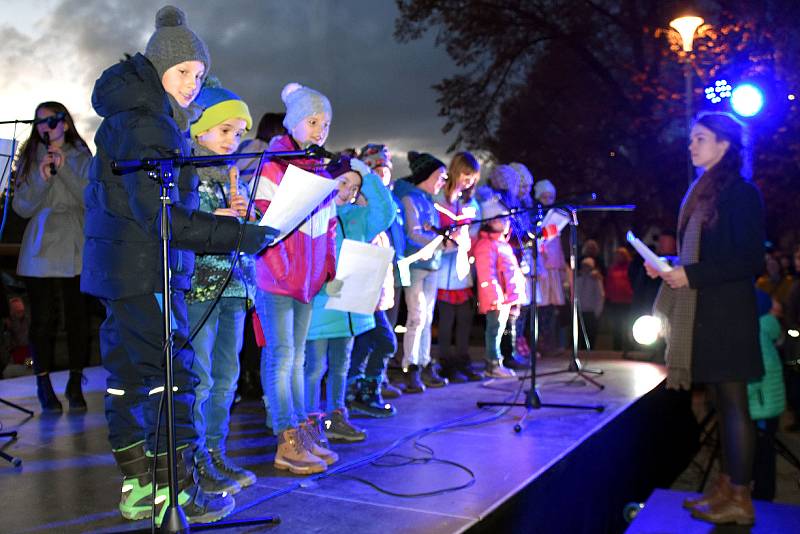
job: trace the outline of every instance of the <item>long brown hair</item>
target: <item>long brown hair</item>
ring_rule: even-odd
[[[444,192],[445,198],[449,199],[458,186],[458,181],[462,174],[472,174],[480,171],[480,165],[476,158],[469,152],[459,152],[454,155],[450,163],[447,173],[448,179],[444,187]],[[461,192],[461,199],[467,201],[471,199],[475,185]]]
[[[679,222],[679,230],[683,229],[688,221],[689,216],[695,208],[704,210],[703,226],[708,227],[712,226],[718,221],[718,202],[719,194],[730,185],[738,181],[749,181],[751,174],[747,130],[745,125],[729,113],[721,112],[710,112],[699,115],[695,123],[703,126],[711,131],[715,136],[717,142],[727,141],[731,144],[720,161],[700,177],[696,185],[697,191],[690,198],[682,211],[684,215]]]
[[[37,151],[39,146],[44,144],[44,141],[40,135],[37,127],[33,125],[30,135],[26,141],[22,144],[16,164],[15,179],[18,182],[24,182],[31,171],[31,165],[35,162]],[[77,132],[72,116],[64,105],[55,101],[46,101],[37,105],[34,114],[34,119],[38,117],[38,114],[41,109],[46,109],[54,113],[64,113],[64,121],[67,126],[64,135],[64,143],[69,144],[78,149],[84,149],[87,153],[90,152],[88,146],[81,136]]]

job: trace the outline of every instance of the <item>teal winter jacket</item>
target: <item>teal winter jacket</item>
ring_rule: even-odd
[[[338,222],[336,238],[337,259],[344,239],[348,239],[369,243],[381,232],[389,228],[395,217],[395,206],[390,192],[382,183],[380,178],[374,172],[364,176],[361,192],[367,201],[366,207],[350,204],[336,207]],[[354,337],[375,327],[373,314],[367,315],[324,309],[328,298],[325,285],[312,302],[312,316],[307,339],[312,340],[345,337]]]
[[[761,349],[765,371],[763,377],[759,380],[748,383],[749,406],[752,420],[757,420],[771,418],[780,416],[786,408],[786,398],[783,374],[783,365],[775,345],[781,336],[781,326],[777,318],[773,315],[768,313],[761,316],[759,320]]]

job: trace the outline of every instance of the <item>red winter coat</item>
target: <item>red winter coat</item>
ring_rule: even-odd
[[[306,220],[275,246],[269,247],[265,253],[256,259],[256,279],[259,289],[273,294],[288,296],[307,303],[319,292],[325,282],[334,279],[336,268],[336,212],[333,200],[329,198],[313,212]],[[262,213],[266,211],[288,166],[287,160],[273,160],[263,166],[255,203]],[[330,177],[323,169],[321,160],[313,159],[290,159],[291,164],[321,176]],[[273,140],[269,147],[269,151],[286,151],[297,150],[298,146],[288,134]]]
[[[481,230],[478,239],[472,248],[477,275],[479,314],[485,314],[489,311],[498,310],[501,305],[514,305],[525,299],[525,280],[511,246],[500,232],[489,232]]]

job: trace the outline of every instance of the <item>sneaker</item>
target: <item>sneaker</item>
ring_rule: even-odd
[[[436,388],[447,386],[448,380],[439,375],[437,370],[438,364],[432,361],[422,370],[422,379],[426,386]]]
[[[312,413],[306,422],[300,425],[300,429],[306,439],[305,443],[307,450],[324,461],[327,465],[331,465],[339,460],[339,455],[332,450],[324,429],[324,414],[320,413]]]
[[[143,441],[126,448],[112,451],[115,460],[123,476],[119,509],[122,516],[126,519],[134,521],[150,518],[152,514],[152,485],[151,466],[152,458],[147,457]]]
[[[224,450],[219,449],[209,449],[208,451],[214,466],[220,473],[239,484],[240,488],[244,488],[253,485],[257,479],[256,475],[252,472],[237,465],[228,458]]]
[[[347,387],[350,392],[348,399],[352,394],[348,407],[351,412],[377,418],[389,417],[396,414],[396,409],[391,403],[385,402],[382,396],[381,387],[382,377],[376,377],[370,378],[366,377],[358,377]]]
[[[205,493],[198,482],[199,476],[194,463],[192,447],[185,446],[177,451],[178,499],[178,504],[183,510],[188,523],[209,523],[218,521],[229,515],[235,509],[235,499],[227,493],[217,494]],[[154,502],[156,510],[155,525],[160,528],[169,503],[169,495],[167,454],[159,454],[157,459],[156,476],[156,497]]]
[[[506,379],[511,379],[516,377],[516,374],[513,370],[506,367],[500,362],[491,362],[487,364],[487,369],[486,376],[491,378]]]
[[[422,371],[416,364],[412,364],[405,370],[406,384],[405,393],[423,393],[426,389],[421,376]]]
[[[388,399],[394,399],[398,398],[402,395],[402,391],[389,382],[385,377],[383,380],[381,386],[381,391],[383,398]]]
[[[366,431],[355,426],[349,421],[346,411],[339,409],[335,409],[325,421],[325,433],[328,438],[332,440],[338,440],[350,442],[357,442],[364,441],[367,436]]]
[[[69,378],[66,386],[65,395],[69,403],[70,411],[87,411],[87,405],[82,390],[82,384],[86,383],[87,380],[81,371],[70,371]]]
[[[220,472],[214,464],[208,450],[202,449],[195,452],[195,462],[199,478],[199,483],[205,493],[221,493],[226,492],[232,495],[241,492],[241,486],[233,479]]]
[[[279,434],[278,445],[274,461],[274,468],[281,470],[288,470],[294,474],[307,475],[324,472],[328,468],[325,461],[309,452],[304,445],[303,438],[298,428],[289,428]]]

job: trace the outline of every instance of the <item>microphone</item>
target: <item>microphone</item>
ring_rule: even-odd
[[[43,118],[35,119],[32,123],[33,125],[37,125],[41,123],[47,123],[48,127],[52,129],[56,127],[58,123],[64,120],[66,116],[64,112],[58,112],[51,116]]]
[[[315,144],[311,144],[306,150],[308,156],[312,157],[329,159],[333,161],[338,161],[341,155],[327,151],[324,147]]]
[[[49,149],[50,143],[50,137],[49,132],[44,132],[43,135],[43,140],[47,148],[48,146]],[[55,164],[51,162],[49,166],[50,175],[52,176],[56,175],[57,171]]]

